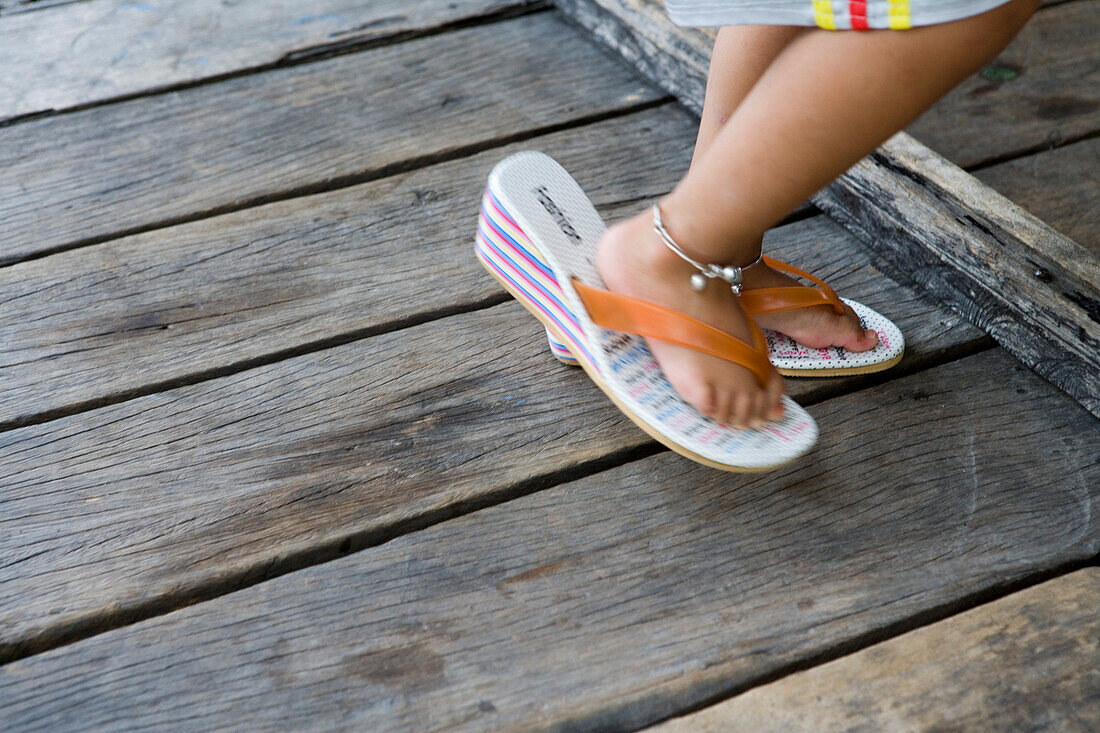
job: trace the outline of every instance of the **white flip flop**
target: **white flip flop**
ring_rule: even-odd
[[[643,336],[668,340],[743,364],[761,379],[767,368],[766,339],[754,326],[754,344],[748,344],[676,312],[606,291],[593,263],[597,242],[606,226],[579,186],[560,165],[543,153],[525,152],[508,157],[494,168],[484,195],[475,246],[480,261],[509,292],[543,323],[551,337],[581,365],[592,379],[629,418],[657,440],[686,457],[708,466],[731,471],[760,471],[776,468],[806,453],[817,440],[817,425],[805,410],[787,396],[783,397],[784,417],[755,430],[738,430],[709,419],[679,397],[650,353]]]

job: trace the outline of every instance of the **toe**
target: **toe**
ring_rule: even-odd
[[[720,392],[717,398],[717,407],[714,419],[720,424],[725,425],[729,424],[732,416],[733,406],[733,395],[728,392]]]
[[[763,427],[765,421],[764,418],[766,394],[761,388],[753,391],[750,404],[750,412],[747,421],[747,425],[754,430]]]
[[[873,329],[865,329],[857,322],[853,330],[853,334],[846,348],[852,351],[860,352],[872,349],[878,344],[878,335]]]
[[[851,307],[845,306],[846,312],[841,325],[841,331],[842,336],[837,345],[841,346],[850,351],[859,352],[870,350],[878,344],[878,335],[873,329],[864,329],[858,316]]]
[[[733,408],[731,416],[731,424],[738,429],[747,429],[752,409],[753,395],[749,392],[741,392],[735,395],[733,402]]]
[[[695,408],[700,414],[715,419],[718,409],[717,394],[710,383],[706,380],[692,375],[691,379],[683,376],[669,379],[675,391],[680,395],[683,400]]]
[[[694,391],[694,399],[689,397],[688,401],[692,403],[702,414],[713,419],[717,419],[719,407],[718,395],[712,384],[707,383],[703,383],[694,390],[679,391],[683,394],[690,394]]]
[[[781,398],[785,391],[784,381],[778,374],[774,374],[771,380],[766,387],[766,404],[768,408],[766,415],[768,420],[778,420],[782,418],[784,414]]]

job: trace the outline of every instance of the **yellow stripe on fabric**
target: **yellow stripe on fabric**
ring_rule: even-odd
[[[910,6],[909,0],[888,0],[888,20],[890,29],[911,29]]]
[[[831,0],[813,0],[814,16],[815,23],[820,27],[829,30],[835,30],[837,28],[832,8],[832,4]],[[906,6],[908,5],[906,0]]]

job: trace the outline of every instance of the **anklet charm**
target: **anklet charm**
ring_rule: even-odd
[[[658,204],[653,204],[654,230],[668,248],[699,271],[691,275],[691,286],[694,291],[701,291],[705,289],[709,279],[718,278],[726,281],[735,295],[740,295],[742,287],[743,271],[758,264],[762,261],[762,253],[753,262],[745,266],[706,264],[698,262],[687,255],[676,243],[663,225]]]

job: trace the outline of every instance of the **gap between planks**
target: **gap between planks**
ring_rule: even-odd
[[[51,627],[15,643],[0,642],[0,664],[35,654],[233,592],[309,567],[388,542],[399,537],[481,509],[617,467],[668,450],[639,432],[628,441],[608,451],[577,463],[544,471],[515,482],[379,525],[341,533],[303,549],[281,550],[273,557],[253,562],[243,570],[225,573],[137,603],[115,602],[109,612],[83,617],[60,631]],[[903,362],[893,369],[880,373],[849,378],[798,380],[793,390],[800,404],[811,406],[844,396],[861,392],[932,369],[939,368],[990,350],[993,346],[988,338],[967,341],[937,353],[934,358]],[[535,338],[544,361],[565,376],[581,376],[578,370],[565,368],[553,363],[540,339]],[[489,310],[512,309],[526,322],[526,312],[514,303],[509,302]],[[436,320],[421,327],[440,324]]]
[[[848,657],[900,636],[941,622],[963,613],[991,604],[1020,592],[1098,564],[1100,553],[1091,557],[1073,561],[985,589],[920,612],[891,624],[871,630],[863,634],[786,665],[675,712],[651,724],[654,725],[702,711],[735,698],[755,688],[759,688],[795,674]]]
[[[143,88],[55,108],[38,110],[0,117],[0,129],[25,122],[78,112],[106,105],[185,90],[217,83],[230,79],[318,61],[342,55],[361,52],[409,41],[494,23],[527,15],[549,11],[552,7],[547,0],[517,0],[487,11],[466,15],[420,27],[407,28],[386,34],[356,38],[354,34],[337,42],[313,44],[286,50],[276,60],[241,66],[211,75],[176,81],[155,82]],[[41,9],[47,9],[84,0],[63,0]]]
[[[1024,148],[999,155],[991,156],[971,166],[961,166],[963,170],[972,173],[981,180],[980,174],[1007,163],[1020,162],[1028,158],[1063,150],[1068,147],[1100,138],[1100,129],[1075,136],[1060,138],[1055,142],[1050,142],[1043,144],[1037,144],[1029,148]],[[1080,0],[1065,0],[1069,2],[1075,2]]]
[[[313,181],[301,186],[290,186],[283,190],[250,197],[245,194],[245,201],[239,201],[232,204],[218,204],[210,201],[206,207],[200,204],[196,210],[173,216],[166,216],[151,222],[147,221],[115,231],[107,231],[82,237],[75,235],[55,245],[46,244],[41,254],[27,254],[5,257],[0,264],[10,263],[102,242],[121,236],[157,229],[188,221],[193,221],[227,212],[258,205],[271,201],[288,199],[325,190],[334,190],[382,175],[409,169],[408,165],[389,169],[377,169],[373,172],[358,171],[354,173],[337,172],[335,176],[320,183]],[[1028,152],[1014,149],[993,157],[997,160],[1013,160]],[[1072,134],[1059,138],[1059,145],[1079,139]],[[1035,143],[1028,150],[1044,149],[1046,145]],[[418,164],[430,163],[432,158],[424,158]],[[1027,75],[1029,85],[1031,75]],[[498,143],[507,141],[501,138]],[[1037,101],[1046,103],[1042,98]],[[1048,70],[1048,74],[1057,72]],[[1034,125],[1033,121],[1026,123]]]
[[[329,599],[314,599],[326,617],[304,627],[286,596],[298,597],[286,590],[323,583],[324,593],[341,594],[349,578],[369,578],[376,570],[383,589],[376,594],[349,588],[343,603],[390,608],[396,592],[405,603],[420,594],[427,606],[417,618],[432,620],[446,607],[461,631],[467,602],[480,600],[501,615],[503,637],[494,640],[510,648],[527,620],[526,603],[541,596],[567,615],[587,608],[594,628],[616,633],[644,623],[651,630],[666,628],[679,645],[673,659],[690,663],[685,670],[673,669],[664,644],[648,646],[647,654],[665,658],[656,667],[640,666],[650,683],[598,700],[558,701],[556,715],[589,725],[630,720],[634,726],[648,723],[717,692],[814,653],[815,639],[826,638],[835,647],[867,633],[974,596],[978,589],[1004,589],[1019,581],[1095,558],[1097,526],[1081,502],[1093,493],[1088,477],[1097,469],[1087,447],[1092,439],[1079,431],[1094,427],[1089,417],[1002,353],[976,356],[970,364],[944,367],[929,379],[886,385],[876,396],[846,396],[823,411],[833,430],[823,433],[835,449],[864,442],[858,415],[927,437],[930,444],[914,442],[902,451],[891,445],[892,435],[872,429],[866,454],[852,464],[846,452],[821,453],[817,460],[772,476],[735,480],[699,468],[669,455],[654,456],[642,465],[625,465],[601,481],[587,480],[475,516],[470,515],[421,537],[411,536],[370,557],[350,558],[233,598],[182,613],[166,625],[158,623],[22,666],[9,678],[14,689],[56,664],[97,674],[103,669],[88,667],[82,657],[122,664],[109,650],[120,642],[133,650],[145,649],[144,637],[160,640],[188,631],[182,638],[216,640],[223,621],[258,614],[260,636],[270,627],[281,640],[295,628],[321,632],[323,639],[351,624],[356,635],[347,648],[328,649],[337,657],[395,642],[385,628],[368,634],[355,608],[339,608]],[[1025,448],[1029,435],[1046,435],[1065,449],[1066,469],[1077,468],[1077,480],[1055,485],[1031,485],[1018,471],[1028,465]],[[785,620],[796,638],[772,637],[772,618],[753,617],[762,602],[794,607],[788,584],[794,582],[810,594],[808,612]],[[652,580],[650,591],[675,604],[667,626],[664,614],[653,616],[650,593],[637,594],[637,583],[655,567],[645,557],[664,548],[670,560]],[[237,670],[233,660],[242,653],[245,667],[258,659],[250,650],[259,641],[235,638],[232,644],[216,643],[228,659],[203,670]],[[690,631],[700,622],[732,604],[730,621],[740,618],[748,628],[726,623],[715,626],[724,633],[716,641]],[[468,696],[471,682],[460,675],[447,678],[455,692],[430,688],[416,702],[435,710],[451,710],[433,703],[434,694]],[[821,552],[808,566],[791,565],[795,578],[777,579],[773,565],[804,557],[807,541]],[[491,563],[478,563],[478,542],[495,543],[490,527],[500,531],[505,551]],[[583,562],[567,563],[545,578],[529,570],[583,549]],[[605,504],[592,520],[599,519],[578,550],[573,522]],[[979,435],[978,460],[953,455],[958,438]],[[697,551],[714,560],[698,567],[701,595],[685,596]],[[963,397],[973,387],[985,395],[986,414],[974,414]],[[745,589],[767,577],[771,587],[756,601],[740,601]],[[569,592],[595,582],[600,592],[592,607]],[[926,535],[929,546],[914,555],[893,543]],[[906,408],[924,385],[936,397],[917,412]],[[461,645],[447,652],[449,634],[438,640],[442,654],[459,653],[474,642],[459,632]],[[511,578],[527,581],[505,599],[492,593]],[[922,475],[925,456],[937,464],[950,464],[945,473]],[[838,561],[843,567],[823,586],[818,572]],[[556,664],[528,656],[536,673],[547,674]],[[437,548],[454,541],[461,557],[439,556]],[[851,466],[848,475],[817,483],[842,464]],[[942,419],[943,434],[924,430],[927,418]],[[744,537],[745,532],[760,525],[776,529],[760,537]],[[188,650],[165,641],[177,655],[186,672]],[[363,615],[383,615],[370,623],[386,627],[387,612],[374,608]],[[693,679],[690,695],[675,681],[685,675]],[[547,642],[547,631],[527,629],[539,644]],[[370,692],[363,705],[381,704],[375,689],[359,691]],[[875,572],[894,583],[889,589],[878,589]],[[301,661],[331,670],[325,659],[309,658]],[[273,693],[294,686],[294,679],[280,681]],[[795,527],[808,528],[810,535],[791,538]],[[606,543],[607,533],[622,537],[621,545]],[[268,614],[263,606],[277,601],[281,610]],[[976,484],[968,490],[965,479],[970,467]],[[912,525],[913,536],[899,538],[897,532]],[[423,592],[410,589],[407,578],[423,586]],[[491,669],[476,674],[483,686]],[[880,464],[886,476],[865,469]],[[857,504],[871,514],[846,511]],[[415,558],[426,554],[434,559],[427,565]],[[583,640],[564,636],[566,646]],[[515,698],[505,710],[515,716]],[[877,463],[884,454],[899,460]],[[897,480],[899,491],[883,490]],[[553,518],[545,528],[536,518]],[[117,681],[117,668],[104,677]],[[163,650],[147,652],[164,660]],[[698,531],[690,527],[709,517]],[[588,675],[583,664],[573,672]],[[585,652],[602,658],[604,650]],[[390,576],[401,588],[387,586]],[[473,618],[474,627],[489,628]],[[617,637],[600,643],[615,645]],[[522,628],[507,627],[508,619]]]
[[[283,69],[181,93],[100,108],[76,115],[0,131],[0,260],[11,263],[132,234],[321,192],[335,190],[557,130],[565,130],[672,102],[667,95],[639,79],[635,72],[548,13],[539,14],[330,60],[303,68]],[[541,71],[563,53],[557,76],[545,77]],[[70,140],[64,151],[44,142],[59,137]],[[148,137],[137,145],[131,138],[135,127]],[[152,140],[174,152],[165,160]],[[424,80],[401,69],[416,68]]]
[[[78,239],[15,258],[0,258],[0,267],[5,267],[123,238],[208,219],[269,204],[336,191],[437,164],[468,157],[492,149],[545,135],[614,119],[657,107],[676,104],[671,97],[663,96],[655,99],[544,126],[455,147],[427,155],[412,157],[376,168],[251,198],[242,201],[201,210],[93,237]]]
[[[608,454],[604,457],[520,483],[494,494],[488,494],[475,500],[456,503],[432,513],[427,513],[383,531],[347,537],[339,543],[264,566],[263,573],[248,574],[236,582],[227,581],[197,588],[177,597],[168,597],[90,621],[73,629],[71,633],[37,644],[33,639],[14,653],[6,654],[0,647],[0,666],[77,643],[101,634],[136,624],[258,585],[282,576],[378,547],[411,533],[425,530],[447,521],[472,514],[562,484],[580,480],[669,451],[660,444],[652,443]],[[1089,558],[1071,561],[993,586],[928,609],[832,645],[690,705],[685,706],[636,730],[703,710],[794,674],[853,655],[876,645],[1088,567],[1100,566],[1099,553]]]
[[[653,728],[646,733],[715,733],[736,728],[755,731],[878,730],[1079,730],[1083,732],[1100,720],[1100,649],[1095,609],[1100,601],[1100,573],[1093,564],[924,628],[788,679]]]
[[[163,392],[241,373],[301,356],[317,353],[377,336],[407,329],[440,319],[483,310],[511,301],[512,297],[502,291],[467,302],[443,308],[429,309],[361,328],[338,332],[320,339],[308,340],[255,356],[173,377],[150,381],[134,386],[0,421],[0,433],[44,423]],[[995,345],[991,337],[983,336],[940,351],[933,360],[906,361],[890,370],[857,376],[860,389],[978,353]],[[819,380],[820,388],[806,405],[839,393],[834,389],[848,384],[837,380]],[[806,221],[812,217],[796,217],[792,223]]]

